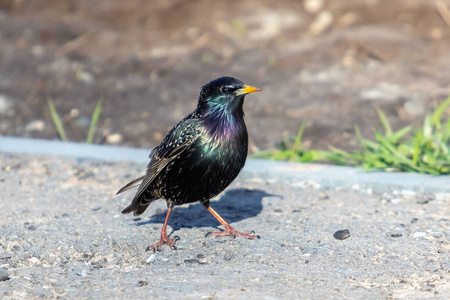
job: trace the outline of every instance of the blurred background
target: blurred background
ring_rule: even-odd
[[[419,126],[424,115],[450,94],[450,1],[418,0],[241,0],[237,1],[127,0],[0,0],[0,135],[56,139],[58,135],[50,115],[46,99],[51,98],[62,119],[69,141],[84,141],[95,106],[102,96],[104,103],[93,142],[150,148],[156,146],[172,126],[195,108],[200,87],[216,77],[228,75],[263,89],[263,93],[253,94],[246,98],[245,109],[251,152],[277,146],[283,138],[296,134],[303,120],[307,121],[304,140],[311,148],[326,149],[331,145],[345,149],[354,148],[357,143],[353,127],[358,124],[364,136],[372,136],[373,127],[381,127],[375,108],[383,109],[395,129],[416,122]]]

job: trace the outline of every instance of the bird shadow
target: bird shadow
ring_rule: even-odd
[[[261,190],[239,189],[231,189],[221,196],[219,200],[211,202],[210,206],[224,219],[229,223],[237,222],[249,218],[256,216],[262,211],[262,199],[265,197],[280,195],[269,194]],[[170,216],[168,224],[172,227],[173,232],[182,228],[218,227],[220,224],[204,207],[201,203],[195,203],[187,206],[175,207]],[[148,220],[137,219],[136,226],[140,226],[157,223],[164,223],[166,211],[159,213],[150,216]]]

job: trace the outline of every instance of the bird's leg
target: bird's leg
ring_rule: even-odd
[[[165,242],[171,249],[176,250],[175,244],[176,240],[175,238],[169,238],[166,230],[169,217],[170,213],[171,213],[172,207],[169,206],[167,212],[163,227],[161,233],[161,237],[160,241],[156,242],[150,246],[146,247],[146,251],[153,250],[154,253],[157,249],[157,251],[161,251],[161,247]]]
[[[207,204],[203,204],[208,211],[223,225],[225,229],[224,231],[216,232],[211,232],[206,235],[211,235],[215,237],[220,236],[224,236],[226,235],[231,236],[234,238],[237,236],[241,236],[250,239],[258,239],[261,237],[259,236],[254,234],[254,232],[250,231],[244,232],[240,232],[232,228],[222,217]]]

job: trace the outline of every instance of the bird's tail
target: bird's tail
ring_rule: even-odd
[[[142,214],[152,202],[158,199],[158,198],[153,197],[153,195],[149,195],[144,193],[144,194],[133,199],[132,203],[121,212],[125,214],[133,212],[135,216]],[[116,195],[128,190],[141,184],[145,176],[145,173],[142,173],[134,179],[128,183],[119,190]]]
[[[132,188],[137,186],[141,184],[145,176],[145,172],[139,175],[134,179],[121,188],[116,194],[117,195]]]
[[[133,199],[132,203],[121,212],[124,214],[131,213],[132,211],[135,216],[142,214],[152,202],[158,199],[159,198],[146,198],[144,194],[141,197]]]

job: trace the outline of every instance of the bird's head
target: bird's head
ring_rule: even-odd
[[[261,89],[254,87],[245,85],[243,82],[231,77],[221,77],[208,83],[202,87],[196,112],[203,116],[208,115],[223,115],[239,117],[243,117],[243,101],[246,94],[258,91]]]

